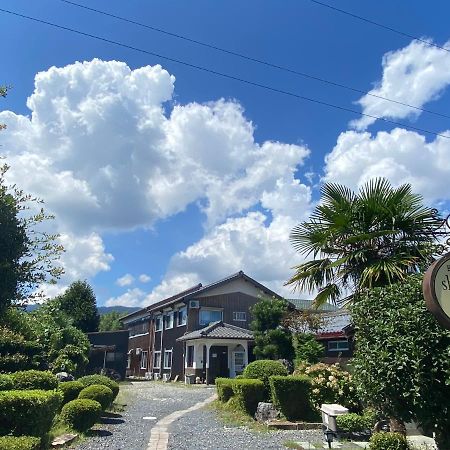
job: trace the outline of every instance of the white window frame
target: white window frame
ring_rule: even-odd
[[[327,347],[329,352],[338,352],[349,351],[350,349],[348,340],[331,340],[333,341],[328,341]],[[339,348],[340,343],[341,344],[346,344],[346,348]],[[336,347],[337,348],[331,348],[331,344],[337,344]]]
[[[148,351],[144,350],[142,350],[141,353],[140,365],[140,369],[147,369],[148,365]],[[145,365],[144,363],[145,361]]]
[[[153,363],[154,364],[153,367],[155,369],[160,369],[161,367],[161,351],[156,351],[154,352]],[[157,359],[159,362],[159,364],[157,366],[156,363]],[[155,357],[160,356],[157,358]]]
[[[166,369],[171,369],[172,365],[172,358],[173,354],[171,349],[169,350],[164,350],[163,363],[163,368]],[[166,354],[170,354],[170,365],[166,365]]]
[[[158,332],[163,330],[163,315],[159,314],[156,316],[155,317],[155,332]],[[157,328],[157,321],[159,319],[160,326],[161,327]]]
[[[234,311],[233,314],[233,321],[239,321],[246,322],[247,320],[247,313],[242,311]],[[242,318],[239,318],[240,317]]]
[[[131,367],[131,354],[132,353],[128,352],[127,359],[127,367],[125,368],[130,369]]]
[[[172,310],[171,312],[165,313],[164,316],[164,330],[171,329],[174,327],[174,313]],[[170,326],[166,326],[167,322],[166,321],[166,317],[171,317],[170,322],[169,320]]]
[[[199,324],[202,325],[206,326],[215,321],[206,322],[202,322],[201,318],[202,312],[218,312],[222,315],[221,316],[219,320],[223,320],[223,309],[214,308],[202,307],[204,308],[200,308],[199,315]]]
[[[181,308],[177,311],[177,327],[184,326],[187,324],[187,308],[186,306]],[[185,313],[184,318],[185,316],[185,319],[183,323],[179,323],[179,320],[180,314],[183,310]]]
[[[186,354],[185,367],[188,368],[194,368],[195,362],[195,345],[187,345],[186,348]],[[189,361],[189,357],[188,359],[189,353],[189,348],[192,347],[192,365],[190,366],[188,365]]]

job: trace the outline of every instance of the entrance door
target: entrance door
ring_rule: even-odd
[[[209,369],[208,384],[214,383],[216,377],[229,377],[228,360],[228,346],[213,346],[210,348],[209,361]]]

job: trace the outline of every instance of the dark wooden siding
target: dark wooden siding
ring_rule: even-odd
[[[247,294],[238,292],[234,293],[224,294],[213,296],[198,298],[200,305],[200,309],[188,309],[188,331],[193,331],[205,326],[199,324],[199,311],[202,307],[217,308],[223,308],[223,322],[243,328],[249,329],[252,318],[250,312],[250,307],[257,303],[258,299]],[[233,320],[233,312],[245,312],[247,320],[245,321],[237,321]]]
[[[150,321],[149,319],[136,324],[130,324],[128,327],[129,332],[128,347],[130,362],[130,366],[127,370],[127,376],[135,376],[144,377],[145,373],[149,371],[151,354],[152,340],[151,342],[152,335],[150,327]],[[140,368],[141,364],[142,353],[137,356],[136,352],[137,347],[148,352],[148,356],[147,367],[144,369]]]

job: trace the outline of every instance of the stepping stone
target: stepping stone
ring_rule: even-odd
[[[52,447],[57,447],[62,446],[75,440],[78,436],[77,434],[73,434],[69,433],[57,437],[51,442]]]

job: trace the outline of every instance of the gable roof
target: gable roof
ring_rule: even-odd
[[[313,305],[314,300],[304,299],[285,299],[290,303],[298,310],[306,310],[314,312],[318,312],[318,313],[327,311],[337,311],[338,308],[336,306],[329,303],[322,304],[319,308],[315,308]]]
[[[199,339],[232,339],[253,340],[253,333],[249,330],[225,323],[221,321],[217,321],[212,323],[204,328],[188,333],[177,339],[177,341],[181,341]]]

